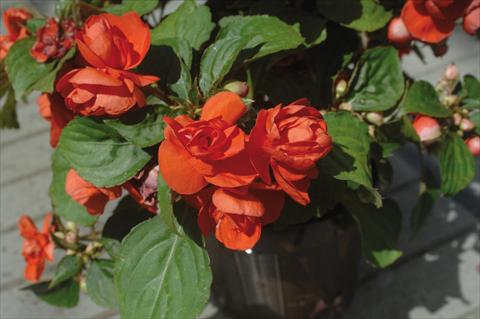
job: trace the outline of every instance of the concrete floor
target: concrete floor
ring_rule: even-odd
[[[345,318],[354,319],[428,319],[480,318],[480,221],[480,181],[479,176],[468,190],[453,200],[442,199],[438,202],[433,215],[428,221],[427,225],[414,241],[409,241],[405,233],[402,244],[406,254],[397,265],[381,272],[374,272],[367,267],[363,267],[364,279]],[[38,223],[50,207],[48,189],[51,177],[50,166],[51,150],[48,143],[49,125],[38,116],[34,96],[26,103],[21,103],[18,107],[21,130],[0,131],[0,319],[34,318],[39,319],[82,318],[109,318],[118,317],[115,311],[99,308],[89,300],[87,296],[82,296],[80,304],[74,309],[59,309],[43,303],[30,293],[19,289],[27,284],[22,278],[24,262],[20,253],[21,241],[16,228],[16,222],[20,214],[30,214]],[[458,30],[449,41],[449,51],[442,59],[432,58],[429,48],[425,50],[428,63],[424,65],[414,56],[404,57],[404,68],[412,77],[433,82],[439,78],[445,66],[452,61],[456,62],[462,74],[471,73],[480,78],[480,46],[478,41]],[[419,175],[414,153],[408,147],[392,159],[396,169],[394,195],[400,202],[404,211],[409,212],[414,203],[410,200],[416,193],[415,182]],[[203,313],[202,318],[226,318],[210,303]],[[43,5],[51,5],[50,1],[34,1]],[[114,205],[110,203],[107,209],[111,210]],[[53,270],[49,266],[46,276]]]

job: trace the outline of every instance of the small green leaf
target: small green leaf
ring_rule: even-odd
[[[389,266],[401,256],[403,253],[395,248],[400,234],[402,217],[401,212],[397,204],[391,200],[385,200],[382,208],[376,208],[371,205],[363,203],[357,198],[355,192],[349,191],[344,198],[343,202],[354,218],[359,226],[362,239],[362,245],[364,254],[368,261],[375,266],[382,268]]]
[[[121,244],[119,240],[113,239],[114,238],[103,237],[100,241],[102,244],[105,250],[109,255],[112,259],[117,259],[119,254]]]
[[[374,200],[376,206],[381,206],[381,197],[372,185],[372,178],[371,169],[369,165],[370,141],[367,124],[357,118],[349,112],[342,112],[328,113],[324,116],[328,126],[328,131],[333,140],[333,149],[327,156],[319,161],[320,170],[325,173],[337,179],[347,181],[354,182],[357,186],[362,185],[367,191],[372,193],[370,199]]]
[[[55,287],[56,288],[49,289],[49,282],[43,282],[34,284],[21,289],[24,290],[29,290],[33,292],[36,296],[45,302],[53,306],[69,308],[75,307],[78,303],[79,299],[79,285],[77,281],[70,279]]]
[[[143,148],[151,146],[160,143],[163,139],[163,133],[165,126],[163,119],[163,115],[170,115],[170,109],[164,105],[156,106],[149,107],[147,112],[143,112],[130,113],[118,119],[110,119],[103,121],[109,126],[113,128],[129,142]]]
[[[158,176],[157,191],[157,198],[159,209],[159,214],[163,219],[165,224],[171,228],[174,232],[178,233],[177,222],[176,222],[173,210],[172,203],[171,193],[170,189],[164,180],[161,174],[159,172]]]
[[[374,0],[317,0],[317,10],[327,18],[350,28],[360,31],[367,31],[369,32],[377,30],[385,26],[392,16],[392,12],[384,7],[380,1]]]
[[[155,45],[161,44],[163,39],[174,38],[178,38],[184,40],[192,47],[196,50],[199,50],[202,44],[209,39],[211,32],[215,26],[213,22],[209,8],[203,5],[197,5],[194,0],[186,0],[178,7],[176,11],[169,15],[155,28],[151,32],[151,43]]]
[[[359,61],[349,85],[350,89],[346,98],[351,104],[354,110],[361,111],[385,111],[395,106],[403,94],[404,90],[404,79],[397,50],[391,47],[378,47],[364,52]]]
[[[78,117],[73,120],[63,129],[59,143],[58,148],[78,174],[86,180],[99,187],[109,187],[121,184],[131,178],[149,162],[151,156],[139,147],[125,140],[112,128],[103,123],[100,123],[90,118],[82,117]]]
[[[77,274],[82,269],[83,265],[81,257],[74,255],[67,255],[61,259],[58,265],[57,265],[55,273],[50,283],[49,288],[53,288],[57,286],[61,283],[71,278]]]
[[[240,52],[245,46],[248,39],[236,37],[232,37],[230,38],[224,38],[217,41],[207,48],[203,54],[200,66],[200,74],[199,85],[204,95],[208,96],[211,91],[217,86],[218,86],[230,70],[238,56]]]
[[[35,19],[31,19],[27,20],[26,25],[28,30],[31,34],[35,34],[37,30],[41,28],[45,25],[46,21],[44,18],[33,18]]]
[[[297,28],[287,24],[276,17],[264,15],[258,15],[254,16],[231,16],[223,19],[219,22],[221,27],[217,39],[228,39],[234,37],[238,37],[247,42],[244,48],[253,49],[258,47],[258,52],[248,61],[251,61],[270,54],[285,50],[294,49],[305,42],[305,40],[300,33]]]
[[[3,105],[0,109],[0,128],[19,128],[19,125],[17,117],[16,106],[15,93],[10,87],[7,91],[5,99]]]
[[[99,306],[114,309],[118,308],[118,303],[116,297],[115,287],[113,281],[113,273],[115,264],[113,260],[97,259],[92,261],[87,271],[86,276],[87,291],[92,300]]]
[[[480,82],[478,79],[471,75],[466,75],[463,80],[465,80],[463,84],[465,89],[466,90],[468,99],[472,99],[478,103],[477,105],[479,105],[480,103]],[[480,106],[476,106],[478,107],[476,108],[480,108]]]
[[[122,0],[121,4],[116,4],[110,5],[104,8],[104,10],[110,13],[117,15],[122,15],[129,12],[133,11],[137,12],[140,16],[148,13],[154,10],[158,5],[159,0]]]
[[[473,157],[465,143],[458,135],[451,133],[445,138],[443,147],[440,153],[439,158],[441,177],[441,191],[446,196],[451,196],[468,186],[475,176],[475,162]]]
[[[120,200],[112,214],[107,220],[103,228],[102,237],[114,239],[120,241],[130,232],[132,228],[155,215],[151,213],[138,204],[131,196],[126,196]],[[113,254],[117,254],[117,251],[112,251]],[[117,257],[111,256],[115,259]]]
[[[118,298],[121,318],[159,319],[164,318],[196,318],[202,310],[209,297],[212,277],[209,265],[208,254],[186,235],[178,235],[168,226],[164,222],[162,216],[157,216],[135,227],[129,235],[123,240],[120,257],[116,262],[114,281]]]
[[[52,155],[52,161],[51,166],[53,175],[49,190],[50,195],[55,214],[73,222],[86,226],[92,225],[97,221],[97,217],[90,215],[84,206],[78,203],[65,192],[65,188],[66,176],[71,167],[68,162],[57,148]]]
[[[439,191],[434,189],[428,189],[420,195],[412,211],[410,224],[412,231],[412,235],[415,236],[423,225],[429,216],[434,206],[435,202],[439,195]]]
[[[451,110],[442,105],[438,98],[437,92],[433,86],[429,83],[425,81],[419,81],[412,84],[408,90],[406,98],[403,104],[403,111],[406,113],[417,113],[434,117],[447,117],[451,115]]]
[[[475,130],[477,134],[480,134],[480,111],[479,111],[470,115],[470,119],[475,125]]]
[[[35,42],[35,37],[29,37],[16,42],[10,49],[5,60],[6,69],[11,83],[15,91],[15,95],[17,100],[34,90],[45,92],[52,92],[54,88],[54,83],[58,72],[62,67],[65,62],[73,56],[75,49],[71,49],[62,59],[53,61],[46,63],[37,63],[30,54],[30,50]]]

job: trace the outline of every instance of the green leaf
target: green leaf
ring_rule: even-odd
[[[190,46],[197,50],[199,50],[202,44],[209,39],[211,32],[215,26],[213,22],[209,8],[203,5],[197,5],[194,0],[186,0],[178,7],[176,11],[169,15],[155,28],[151,32],[151,43],[155,45],[161,44],[163,39],[172,38],[179,38],[186,41]]]
[[[102,232],[102,237],[114,239],[120,241],[130,232],[132,228],[146,220],[155,216],[140,205],[130,196],[126,196],[120,200],[112,214],[106,222]],[[118,251],[112,251],[113,254],[118,254]],[[115,258],[112,254],[113,259]]]
[[[31,34],[35,34],[37,30],[41,28],[45,25],[46,21],[44,18],[33,18],[35,19],[31,19],[27,20],[26,25],[28,30]]]
[[[362,249],[367,260],[375,266],[383,268],[389,266],[401,256],[403,253],[395,248],[401,231],[401,212],[397,204],[393,200],[385,199],[383,207],[379,208],[361,202],[351,190],[345,196],[343,202],[354,218],[359,226],[362,239]]]
[[[206,49],[202,57],[200,68],[200,74],[199,85],[204,95],[208,96],[213,89],[220,84],[220,83],[230,70],[238,56],[240,52],[245,46],[247,42],[247,39],[236,37],[231,37],[218,40]]]
[[[68,195],[65,191],[65,184],[66,176],[70,168],[70,164],[68,162],[57,148],[52,155],[52,162],[51,166],[53,175],[51,184],[49,189],[49,193],[51,198],[52,204],[55,214],[68,220],[86,226],[94,225],[98,218],[89,214],[84,206],[79,204]]]
[[[117,15],[122,15],[129,12],[133,11],[137,12],[140,16],[148,13],[154,10],[158,5],[159,0],[122,0],[121,4],[110,5],[104,8],[104,10],[110,13]]]
[[[478,79],[471,75],[466,75],[463,80],[464,80],[464,87],[467,93],[467,97],[475,100],[480,103],[480,82]]]
[[[475,132],[478,134],[480,134],[480,111],[478,112],[476,112],[470,115],[470,119],[475,125]]]
[[[362,185],[367,190],[372,193],[376,206],[381,206],[381,201],[377,200],[381,197],[373,187],[371,169],[369,165],[370,139],[368,132],[368,126],[362,121],[349,112],[340,112],[328,113],[324,116],[328,126],[328,131],[333,140],[333,149],[327,156],[319,161],[320,170],[325,173],[337,179],[347,181],[353,182],[358,185]]]
[[[176,233],[178,233],[177,225],[174,214],[172,204],[171,191],[169,187],[164,180],[161,174],[159,172],[158,176],[157,187],[157,198],[159,209],[159,214],[163,219],[164,223],[172,229]]]
[[[415,130],[412,125],[411,120],[407,116],[403,116],[399,119],[391,122],[386,123],[382,126],[378,127],[376,137],[382,147],[383,151],[383,157],[387,157],[391,155],[397,149],[402,145],[408,142],[419,143],[419,138]]]
[[[451,110],[442,105],[438,98],[437,92],[433,86],[429,83],[425,81],[419,81],[412,84],[408,90],[406,98],[403,104],[403,111],[406,113],[417,113],[427,115],[434,117],[447,117],[451,115]]]
[[[8,88],[5,99],[3,105],[0,109],[0,128],[19,128],[19,125],[17,117],[16,106],[15,94],[12,88]]]
[[[57,286],[61,283],[71,278],[77,274],[81,270],[83,265],[81,257],[74,255],[65,255],[60,261],[56,268],[55,273],[50,283],[49,288],[52,288]]]
[[[441,177],[441,191],[446,196],[452,196],[466,187],[473,179],[475,175],[475,164],[474,159],[468,148],[462,139],[458,135],[451,133],[445,138],[443,147],[440,153],[439,158]]]
[[[165,126],[163,119],[163,115],[170,115],[170,109],[164,105],[156,106],[148,107],[148,112],[136,112],[136,114],[130,113],[120,118],[105,120],[104,123],[113,128],[129,142],[143,148],[160,143],[163,139],[163,133]]]
[[[378,47],[364,52],[359,61],[349,85],[350,89],[346,98],[351,104],[354,110],[361,111],[385,111],[395,106],[403,94],[404,90],[404,79],[397,50],[391,47]]]
[[[33,292],[36,296],[45,302],[53,306],[69,308],[75,307],[78,303],[79,299],[79,285],[77,281],[70,279],[55,287],[56,288],[49,289],[49,282],[43,282],[34,284],[21,289],[24,290],[29,290]]]
[[[35,37],[29,37],[16,42],[10,49],[5,60],[6,69],[11,83],[14,89],[17,100],[34,90],[51,93],[54,88],[54,83],[57,73],[62,67],[64,63],[74,55],[75,49],[71,49],[61,60],[57,60],[47,63],[37,63],[30,54],[30,50],[35,42]]]
[[[98,187],[109,187],[121,184],[131,178],[149,162],[151,156],[139,147],[123,139],[113,128],[89,118],[83,117],[77,117],[68,124],[63,130],[60,138],[58,147],[61,152],[80,176]]]
[[[294,49],[305,42],[305,40],[300,33],[297,28],[287,24],[276,17],[264,15],[258,15],[254,16],[232,16],[222,19],[219,23],[221,27],[217,39],[228,39],[234,37],[238,37],[246,41],[245,48],[253,49],[258,47],[258,52],[249,60],[251,61],[270,54],[285,50]]]
[[[385,26],[392,16],[392,12],[388,10],[377,0],[317,0],[317,10],[327,18],[350,28],[360,31],[367,31],[369,32],[377,30]]]
[[[113,260],[97,259],[92,261],[86,275],[87,292],[93,301],[99,306],[114,309],[118,308],[118,303],[116,297],[115,287],[113,281],[113,273],[115,264]]]
[[[106,251],[112,259],[117,259],[119,255],[120,249],[121,244],[119,240],[113,239],[114,238],[103,237],[100,241]]]
[[[165,318],[195,318],[202,310],[209,297],[212,277],[210,269],[208,255],[204,249],[198,246],[188,236],[176,234],[170,227],[165,224],[160,215],[135,227],[132,231],[123,241],[120,256],[116,263],[114,280],[119,302],[121,318],[128,318],[156,319]]]

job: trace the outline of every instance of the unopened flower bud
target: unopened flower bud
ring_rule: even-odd
[[[473,130],[475,128],[475,124],[471,121],[469,119],[465,119],[465,118],[461,120],[460,127],[461,130],[467,132]]]
[[[442,103],[449,107],[453,106],[458,103],[459,99],[457,96],[453,95],[445,95],[447,96],[443,96],[441,100],[442,100]]]
[[[351,104],[346,102],[339,104],[339,109],[341,110],[352,111],[353,108]]]
[[[244,97],[248,95],[249,89],[248,85],[246,82],[238,81],[234,81],[225,85],[224,88],[225,89],[240,96],[240,97]]]
[[[401,47],[399,48],[410,46],[411,41],[413,40],[411,35],[408,30],[403,20],[399,17],[394,17],[390,22],[388,26],[387,37],[389,41],[397,47]]]
[[[375,126],[373,125],[369,125],[368,127],[368,131],[369,135],[373,138],[375,138]]]
[[[76,231],[77,228],[75,223],[70,221],[68,221],[65,226],[65,227],[67,230]]]
[[[55,232],[54,231],[53,236],[59,239],[63,239],[65,238],[65,234],[62,232]]]
[[[379,126],[383,124],[383,118],[384,118],[382,114],[377,112],[369,112],[371,113],[367,113],[366,116],[367,121],[377,126]]]
[[[469,138],[465,141],[465,142],[467,146],[471,153],[475,156],[479,156],[480,154],[480,136],[474,136]]]
[[[66,251],[66,255],[75,255],[76,253],[76,251],[71,249],[67,249]]]
[[[85,250],[85,253],[90,255],[94,253],[95,249],[94,243],[92,242],[88,244]]]
[[[335,91],[336,98],[340,98],[341,97],[345,94],[347,87],[347,83],[346,81],[342,79],[336,84]]]
[[[80,290],[84,293],[87,293],[87,287],[86,278],[83,276],[82,276],[79,281]]]
[[[433,118],[426,116],[417,116],[412,124],[422,143],[428,145],[432,143],[438,139],[441,135],[441,129],[439,124],[437,120]]]
[[[462,116],[458,113],[454,113],[453,116],[453,121],[455,126],[460,126],[460,124],[462,120]]]
[[[452,63],[448,65],[444,73],[444,77],[448,80],[450,81],[454,81],[457,80],[459,74],[458,69],[456,65]]]
[[[65,241],[70,244],[72,244],[76,243],[77,239],[77,235],[76,232],[72,231],[70,231],[65,234]]]

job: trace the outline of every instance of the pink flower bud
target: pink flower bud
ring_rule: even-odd
[[[224,86],[224,90],[225,89],[240,96],[240,97],[244,97],[248,94],[249,88],[247,83],[246,82],[238,81],[233,81]]]
[[[462,116],[458,113],[454,113],[453,118],[454,123],[456,126],[460,126],[460,124],[462,120]]]
[[[367,121],[377,126],[380,126],[382,123],[383,125],[383,116],[381,113],[375,112],[371,112],[366,115],[366,117]]]
[[[400,17],[394,17],[390,22],[388,26],[387,36],[389,41],[396,46],[402,48],[410,46],[411,40],[412,42],[412,37],[405,25],[403,21]]]
[[[456,65],[452,63],[448,65],[444,73],[444,76],[447,80],[452,81],[456,80],[457,79],[459,74],[458,69]]]
[[[475,124],[471,121],[469,119],[465,119],[465,118],[461,120],[460,127],[461,130],[467,132],[473,130],[475,128]]]
[[[426,116],[417,116],[412,124],[422,143],[428,145],[432,143],[436,140],[441,136],[441,129],[439,124],[437,120],[433,118]]]
[[[475,156],[479,156],[480,154],[480,136],[474,136],[469,138],[465,141],[465,142],[467,146],[471,153]]]

